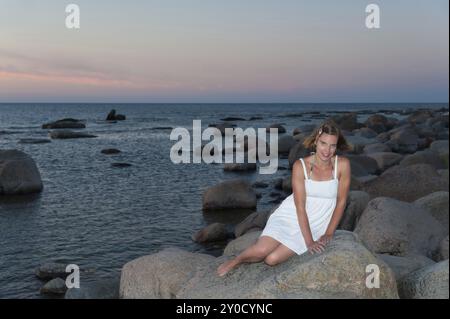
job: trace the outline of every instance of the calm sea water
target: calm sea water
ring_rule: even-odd
[[[225,180],[241,177],[252,182],[258,180],[270,182],[289,173],[282,169],[273,175],[260,175],[256,172],[243,174],[224,172],[221,165],[193,164],[174,165],[170,160],[169,151],[174,142],[169,140],[170,130],[159,130],[154,127],[181,127],[192,128],[192,120],[200,118],[204,127],[228,116],[248,117],[259,116],[263,119],[254,121],[235,121],[241,127],[264,127],[273,123],[284,123],[289,135],[296,126],[320,121],[313,116],[295,116],[304,111],[337,112],[352,110],[400,110],[423,107],[449,107],[447,104],[210,104],[0,104],[0,149],[19,149],[32,156],[39,168],[44,186],[43,192],[37,195],[17,198],[0,197],[0,298],[40,298],[39,290],[43,283],[34,276],[35,268],[47,261],[63,261],[77,264],[88,272],[81,274],[81,283],[118,276],[123,265],[134,258],[159,251],[165,247],[174,246],[193,251],[219,255],[225,243],[201,245],[190,240],[193,233],[212,222],[226,222],[233,225],[251,212],[203,214],[201,207],[201,195],[206,188]],[[41,129],[41,124],[68,117],[86,120],[87,127],[84,131],[98,135],[93,139],[54,140],[47,144],[18,144],[20,138],[48,138],[48,131]],[[127,116],[127,121],[111,124],[103,121],[112,108]],[[264,190],[258,205],[258,210],[271,208],[271,188]],[[99,152],[105,148],[118,148],[123,152],[116,155],[104,155]],[[127,162],[133,166],[125,168],[111,168],[112,162]],[[287,160],[281,160],[279,164],[287,168]],[[368,115],[362,114],[359,119],[363,121]]]

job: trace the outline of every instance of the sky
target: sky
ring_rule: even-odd
[[[252,103],[411,102],[448,102],[449,72],[449,2],[445,0],[320,0],[160,0],[96,0],[0,0],[0,102],[60,102],[233,103],[248,102]],[[76,3],[80,9],[80,29],[69,29],[65,27],[66,5]],[[374,2],[380,7],[380,29],[367,29],[365,6]]]

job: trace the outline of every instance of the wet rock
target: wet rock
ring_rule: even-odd
[[[209,188],[204,192],[202,201],[204,210],[225,209],[245,208],[254,209],[257,203],[256,195],[248,182],[243,180],[230,180]]]
[[[29,155],[17,150],[0,150],[0,195],[11,195],[35,193],[42,191],[43,186],[40,173],[33,159]]]

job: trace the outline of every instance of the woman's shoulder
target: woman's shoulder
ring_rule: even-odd
[[[350,161],[347,157],[340,155],[338,155],[338,165],[337,163],[338,169],[343,170],[345,171],[350,169]]]

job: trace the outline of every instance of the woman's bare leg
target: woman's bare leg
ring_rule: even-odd
[[[239,264],[247,262],[258,262],[264,260],[264,258],[277,248],[281,243],[272,238],[268,236],[261,236],[255,244],[251,246],[246,249],[236,257],[223,263],[218,267],[217,272],[219,276],[223,276]]]

